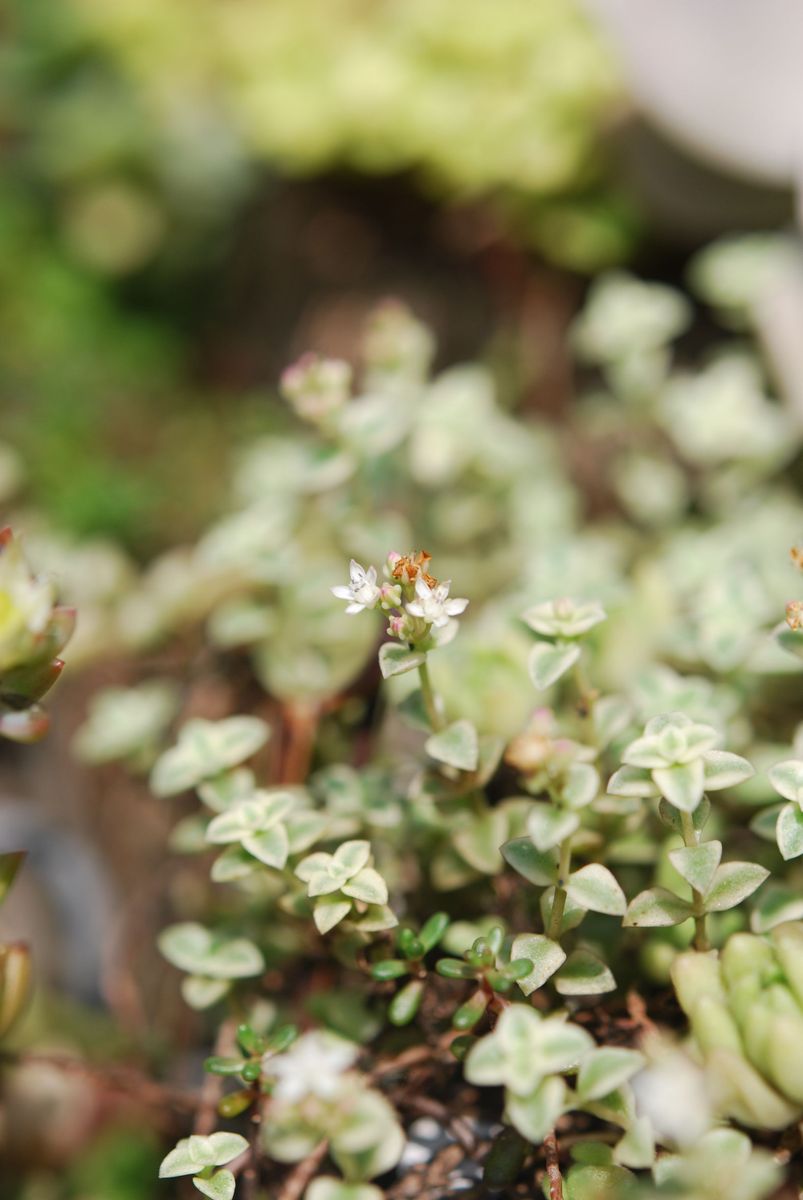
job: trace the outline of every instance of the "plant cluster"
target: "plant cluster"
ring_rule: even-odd
[[[236,1026],[236,1047],[206,1062],[223,1084],[217,1111],[241,1131],[193,1134],[166,1157],[163,1175],[189,1175],[203,1195],[232,1197],[240,1177],[305,1187],[308,1200],[370,1200],[404,1171],[406,1072],[414,1066],[443,1123],[467,1121],[489,1185],[504,1187],[536,1169],[571,1200],[587,1196],[768,1197],[781,1169],[728,1120],[767,1135],[800,1118],[795,1060],[782,1052],[800,1026],[801,786],[797,661],[803,636],[796,606],[777,624],[793,586],[785,545],[802,514],[792,459],[803,438],[795,412],[770,393],[766,353],[756,341],[725,342],[692,374],[691,350],[672,348],[691,320],[691,300],[674,290],[617,275],[596,284],[573,332],[586,390],[572,417],[572,441],[592,448],[607,506],[599,519],[584,521],[555,430],[515,420],[497,401],[487,371],[461,366],[430,378],[433,344],[427,330],[399,305],[384,306],[369,326],[359,375],[346,364],[306,355],[282,380],[299,432],[250,445],[235,476],[232,510],[193,547],[164,556],[125,596],[90,613],[88,636],[132,650],[182,643],[205,679],[227,682],[228,712],[202,715],[189,687],[164,676],[96,697],[77,745],[87,760],[124,762],[166,800],[184,797],[173,837],[178,875],[213,884],[176,889],[177,921],[161,933],[160,951],[181,972],[186,1003]],[[772,249],[739,243],[713,248],[694,267],[698,287],[742,339],[758,328],[756,297],[774,276]],[[690,1024],[626,1015],[623,998],[635,988],[650,1003],[673,985]],[[722,1163],[721,1179],[700,1168],[705,1159]]]
[[[618,259],[627,251],[633,231],[603,167],[602,122],[618,96],[618,80],[609,56],[577,5],[543,0],[536,15],[522,0],[500,0],[493,13],[473,0],[455,23],[448,1],[391,3],[361,11],[342,1],[308,0],[286,11],[252,1],[235,12],[218,0],[207,0],[190,16],[180,4],[126,3],[110,7],[90,0],[70,0],[53,20],[47,3],[12,4],[15,36],[9,50],[9,122],[24,149],[24,173],[59,197],[63,238],[76,256],[98,273],[117,276],[138,270],[157,255],[174,267],[188,251],[202,258],[206,252],[192,241],[227,226],[266,163],[290,177],[346,168],[368,175],[417,172],[426,191],[450,198],[493,197],[497,211],[552,254],[584,267]]]

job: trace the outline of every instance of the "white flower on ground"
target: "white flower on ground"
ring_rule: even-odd
[[[468,598],[449,598],[450,580],[430,586],[419,575],[415,584],[415,599],[407,604],[407,610],[410,615],[421,618],[435,627],[440,628],[448,624],[450,618],[455,617],[463,613],[468,605]]]
[[[366,569],[352,559],[350,563],[350,582],[348,586],[338,586],[331,589],[332,593],[339,599],[350,601],[345,612],[352,614],[374,608],[379,600],[381,590],[377,584],[377,570],[372,566]]]
[[[358,1053],[357,1046],[333,1034],[326,1032],[311,1032],[301,1036],[285,1054],[267,1057],[264,1063],[265,1074],[276,1079],[272,1096],[283,1102],[294,1104],[311,1095],[324,1099],[332,1099],[338,1092],[342,1075],[353,1065]]]

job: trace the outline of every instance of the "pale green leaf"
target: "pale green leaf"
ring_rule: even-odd
[[[579,948],[571,953],[566,962],[554,978],[554,985],[559,994],[568,996],[600,994],[615,990],[616,982],[613,974],[603,961],[591,952],[583,948]]]
[[[411,651],[401,644],[394,642],[383,643],[379,650],[379,666],[383,678],[388,678],[414,670],[423,665],[427,659],[425,654]]]
[[[681,847],[669,852],[669,859],[676,871],[693,889],[703,893],[708,890],[721,859],[722,847],[721,842],[713,840],[693,847]]]
[[[289,843],[286,828],[281,824],[277,824],[271,828],[242,837],[242,845],[247,851],[261,862],[270,867],[281,870],[286,864],[289,851]]]
[[[342,886],[342,894],[367,903],[382,905],[387,904],[388,892],[386,883],[375,869],[369,867],[365,867]]]
[[[769,872],[758,864],[747,862],[729,862],[719,866],[715,874],[712,884],[705,896],[706,912],[720,912],[734,907],[754,892],[769,877]]]
[[[547,803],[534,803],[527,820],[527,830],[537,850],[545,852],[557,846],[577,830],[581,821],[578,814]]]
[[[566,960],[566,954],[558,943],[540,934],[523,934],[517,936],[511,945],[511,962],[520,959],[529,959],[534,967],[529,974],[517,981],[519,987],[526,996],[542,986]]]
[[[554,644],[547,642],[538,642],[531,649],[528,661],[528,669],[531,681],[538,690],[544,690],[551,686],[569,670],[579,659],[582,649],[577,643],[563,644]]]
[[[718,790],[735,786],[751,778],[755,773],[754,769],[748,761],[742,757],[726,751],[712,749],[707,751],[703,756],[704,768],[704,786],[707,791]]]
[[[538,1088],[529,1096],[520,1097],[508,1092],[506,1098],[506,1116],[515,1129],[526,1139],[538,1145],[542,1143],[545,1136],[551,1130],[562,1113],[566,1095],[566,1085],[560,1077],[552,1077],[544,1080]]]
[[[557,855],[553,852],[541,852],[536,849],[529,837],[520,837],[507,842],[501,848],[502,855],[506,862],[528,881],[538,886],[548,886],[557,880]]]
[[[643,1055],[637,1051],[624,1048],[607,1046],[594,1049],[588,1054],[581,1065],[577,1081],[577,1093],[580,1101],[591,1101],[600,1099],[617,1089],[646,1064]]]
[[[673,805],[682,811],[693,812],[702,800],[705,783],[703,759],[699,758],[685,763],[680,763],[667,767],[656,768],[653,772],[653,779],[663,796]]]
[[[235,1176],[229,1170],[218,1170],[209,1178],[199,1177],[193,1178],[193,1183],[197,1190],[212,1200],[233,1200],[236,1186]]]
[[[475,727],[469,720],[459,720],[440,732],[429,737],[425,744],[425,750],[430,757],[449,766],[465,771],[475,771],[478,765],[479,747],[478,735]]]
[[[623,925],[630,927],[662,927],[678,925],[693,915],[689,903],[660,886],[642,892],[633,899],[628,906]]]
[[[324,896],[317,900],[313,912],[313,917],[317,930],[324,936],[350,913],[353,904],[348,900],[341,900],[337,894],[330,896]]]
[[[797,760],[787,760],[773,766],[768,773],[769,780],[774,789],[784,798],[803,807],[803,761]]]
[[[568,894],[576,904],[590,911],[611,915],[624,915],[627,905],[624,893],[610,870],[600,864],[592,863],[571,874],[566,890]]]

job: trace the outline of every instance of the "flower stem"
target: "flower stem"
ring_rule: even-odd
[[[439,711],[429,672],[426,656],[418,669],[422,695],[424,705],[430,724],[435,732],[442,730],[445,725]]]
[[[551,940],[559,941],[567,896],[566,885],[570,874],[571,858],[571,838],[567,838],[561,845],[558,870],[558,878],[546,934]]]
[[[695,924],[694,949],[700,952],[709,951],[710,945],[707,929],[703,894],[692,887],[692,906]],[[690,812],[681,811],[681,825],[684,842],[687,848],[691,848],[699,845],[699,838],[694,826],[693,816]]]

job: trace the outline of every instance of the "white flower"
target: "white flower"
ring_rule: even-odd
[[[449,598],[450,580],[430,587],[419,574],[415,584],[416,599],[407,604],[407,611],[412,615],[423,619],[437,628],[445,627],[451,618],[463,613],[469,602],[466,598]]]
[[[372,566],[366,570],[358,563],[352,559],[350,563],[350,585],[334,587],[330,590],[337,598],[349,601],[346,612],[351,614],[374,608],[380,597],[380,589],[377,585],[377,570]]]
[[[301,1036],[286,1053],[265,1059],[264,1068],[266,1074],[277,1079],[272,1094],[277,1099],[292,1105],[311,1095],[329,1100],[336,1095],[340,1084],[341,1076],[353,1065],[358,1053],[357,1046],[333,1034],[326,1032],[311,1032]]]

